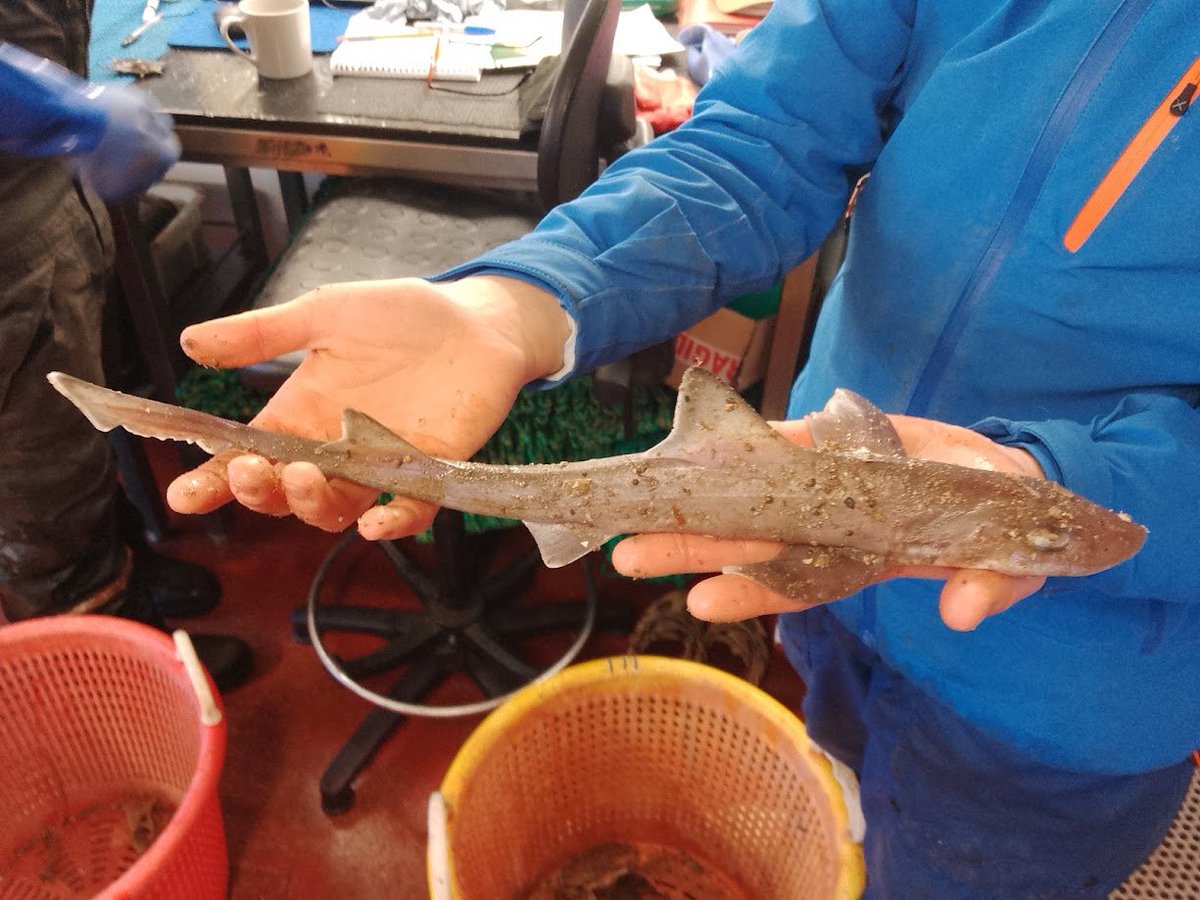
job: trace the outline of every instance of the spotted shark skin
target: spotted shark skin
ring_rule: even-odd
[[[579,462],[509,466],[447,460],[429,456],[362,412],[344,411],[342,438],[328,442],[277,434],[196,411],[118,393],[58,372],[49,381],[104,432],[120,426],[139,436],[192,442],[211,454],[238,449],[282,462],[308,461],[327,474],[375,489],[473,513],[520,519],[532,531],[547,567],[567,565],[619,534],[677,532],[777,541],[785,545],[771,561],[726,568],[796,601],[798,608],[845,597],[897,566],[927,565],[985,569],[1016,576],[1081,576],[1114,566],[1139,551],[1147,531],[1124,516],[1099,506],[1050,481],[908,457],[888,418],[865,399],[840,388],[810,421],[816,447],[795,445],[769,426],[733,389],[703,369],[693,367],[682,378],[671,433],[658,445],[642,453]]]

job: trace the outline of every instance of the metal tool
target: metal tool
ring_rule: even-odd
[[[151,27],[163,18],[163,14],[158,10],[159,0],[147,0],[141,16],[142,23],[121,40],[121,47],[129,46],[136,41]]]

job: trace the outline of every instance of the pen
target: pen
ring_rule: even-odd
[[[488,36],[495,35],[495,30],[482,26],[444,26],[430,25],[424,27],[389,33],[385,33],[349,36],[340,36],[339,41],[367,41],[424,37],[445,34],[448,30],[452,33],[473,36]]]
[[[132,31],[121,40],[121,46],[126,47],[138,40],[148,29],[163,18],[162,13],[152,13],[150,17],[145,19]],[[150,11],[151,7],[148,3],[145,11]],[[157,3],[155,3],[155,8],[157,7]]]
[[[432,89],[442,41],[442,34],[439,32],[432,52],[431,61],[427,76],[427,84]]]

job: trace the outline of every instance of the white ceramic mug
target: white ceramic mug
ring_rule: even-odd
[[[312,70],[311,31],[308,0],[240,0],[235,9],[217,16],[221,35],[230,48],[253,63],[262,77],[274,79],[288,79],[304,76]],[[230,29],[236,25],[244,31],[250,46],[249,53],[238,48],[230,35]]]

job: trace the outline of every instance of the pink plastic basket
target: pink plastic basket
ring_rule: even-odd
[[[170,637],[145,625],[90,615],[46,618],[0,628],[0,860],[0,900],[62,900],[79,897],[214,900],[227,896],[228,860],[217,792],[226,739],[223,717],[210,726],[201,722],[202,705]]]

